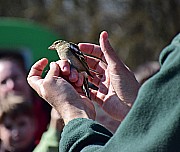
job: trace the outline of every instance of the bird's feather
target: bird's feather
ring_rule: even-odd
[[[85,58],[83,54],[79,49],[79,48],[74,47],[77,46],[71,43],[70,48],[70,50],[73,54],[81,63],[84,67],[85,68],[85,72],[90,76],[93,78],[93,77],[89,70],[89,67],[86,61],[85,62]]]
[[[99,74],[98,73],[91,69],[89,67],[85,59],[85,55],[81,52],[78,46],[79,45],[74,44],[74,43],[61,40],[56,40],[49,48],[49,49],[54,50],[56,50],[58,54],[60,59],[67,59],[71,66],[72,67],[76,68],[78,72],[85,72],[84,77],[83,85],[82,87],[86,96],[90,99],[91,99],[90,95],[88,79],[88,75],[93,78],[93,75],[89,72],[92,71],[97,74]],[[89,56],[96,58],[100,60],[103,60],[99,58],[91,55],[89,55]],[[86,55],[88,56],[87,53]]]

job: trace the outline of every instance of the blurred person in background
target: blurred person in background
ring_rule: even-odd
[[[29,86],[26,80],[27,75],[27,71],[23,55],[17,51],[14,51],[2,49],[0,51],[0,102],[4,102],[4,98],[5,99],[10,95],[22,95],[24,96],[31,101],[32,101],[34,113],[38,123],[37,125],[36,138],[35,138],[37,143],[39,143],[39,141],[43,132],[46,131],[48,125],[50,120],[50,110],[51,110],[50,106],[39,97]]]
[[[4,100],[0,102],[0,132],[1,136],[0,147],[0,152],[32,152],[36,145],[35,140],[35,135],[37,127],[37,123],[35,117],[32,105],[32,103],[23,96],[17,95],[9,95],[8,97],[3,99]]]
[[[48,127],[48,130],[44,133],[43,134],[39,143],[33,151],[34,152],[58,152],[59,150],[59,142],[61,134],[62,130],[63,132],[64,123],[63,119],[62,119],[54,108],[52,108],[51,113],[51,118],[50,123]]]

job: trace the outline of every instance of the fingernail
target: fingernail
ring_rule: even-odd
[[[68,66],[64,66],[63,69],[63,71],[67,71],[68,70]]]
[[[50,65],[50,67],[53,67],[55,64],[55,62],[51,62]]]
[[[72,72],[70,76],[70,77],[74,79],[75,77],[76,79],[76,75]]]

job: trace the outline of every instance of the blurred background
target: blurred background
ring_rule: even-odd
[[[160,52],[164,47],[168,45],[174,36],[180,32],[180,0],[93,0],[95,1],[89,0],[0,0],[0,19],[2,25],[4,20],[8,18],[13,19],[23,20],[23,26],[26,21],[30,24],[34,24],[38,25],[32,29],[36,28],[39,30],[33,32],[27,36],[23,36],[19,35],[12,40],[8,34],[16,35],[16,29],[3,33],[4,29],[0,27],[0,47],[4,47],[10,46],[14,47],[13,42],[20,37],[23,37],[23,41],[31,41],[31,45],[36,43],[40,45],[31,48],[35,53],[31,55],[36,57],[34,60],[41,58],[45,55],[53,60],[57,59],[56,54],[49,52],[46,55],[46,49],[55,39],[62,39],[74,42],[74,43],[83,42],[89,42],[98,44],[99,33],[104,30],[108,31],[111,43],[113,47],[121,58],[131,69],[135,69],[139,65],[148,61],[157,60]],[[41,30],[44,30],[42,35],[37,33]],[[13,23],[8,21],[6,24],[12,25]],[[27,42],[23,42],[23,49],[25,44],[29,45]],[[21,35],[25,35],[29,32],[25,32]],[[44,40],[46,36],[48,39]],[[40,44],[42,40],[43,44]]]

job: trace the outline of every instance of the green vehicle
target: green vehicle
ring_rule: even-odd
[[[28,20],[16,18],[0,18],[0,50],[6,49],[7,50],[11,50],[20,51],[23,55],[24,56],[27,63],[27,68],[28,68],[36,61],[44,57],[48,58],[49,62],[53,61],[58,60],[58,55],[57,57],[56,51],[52,51],[48,50],[48,45],[49,47],[52,43],[52,42],[58,39],[60,37],[51,30],[43,26]]]

